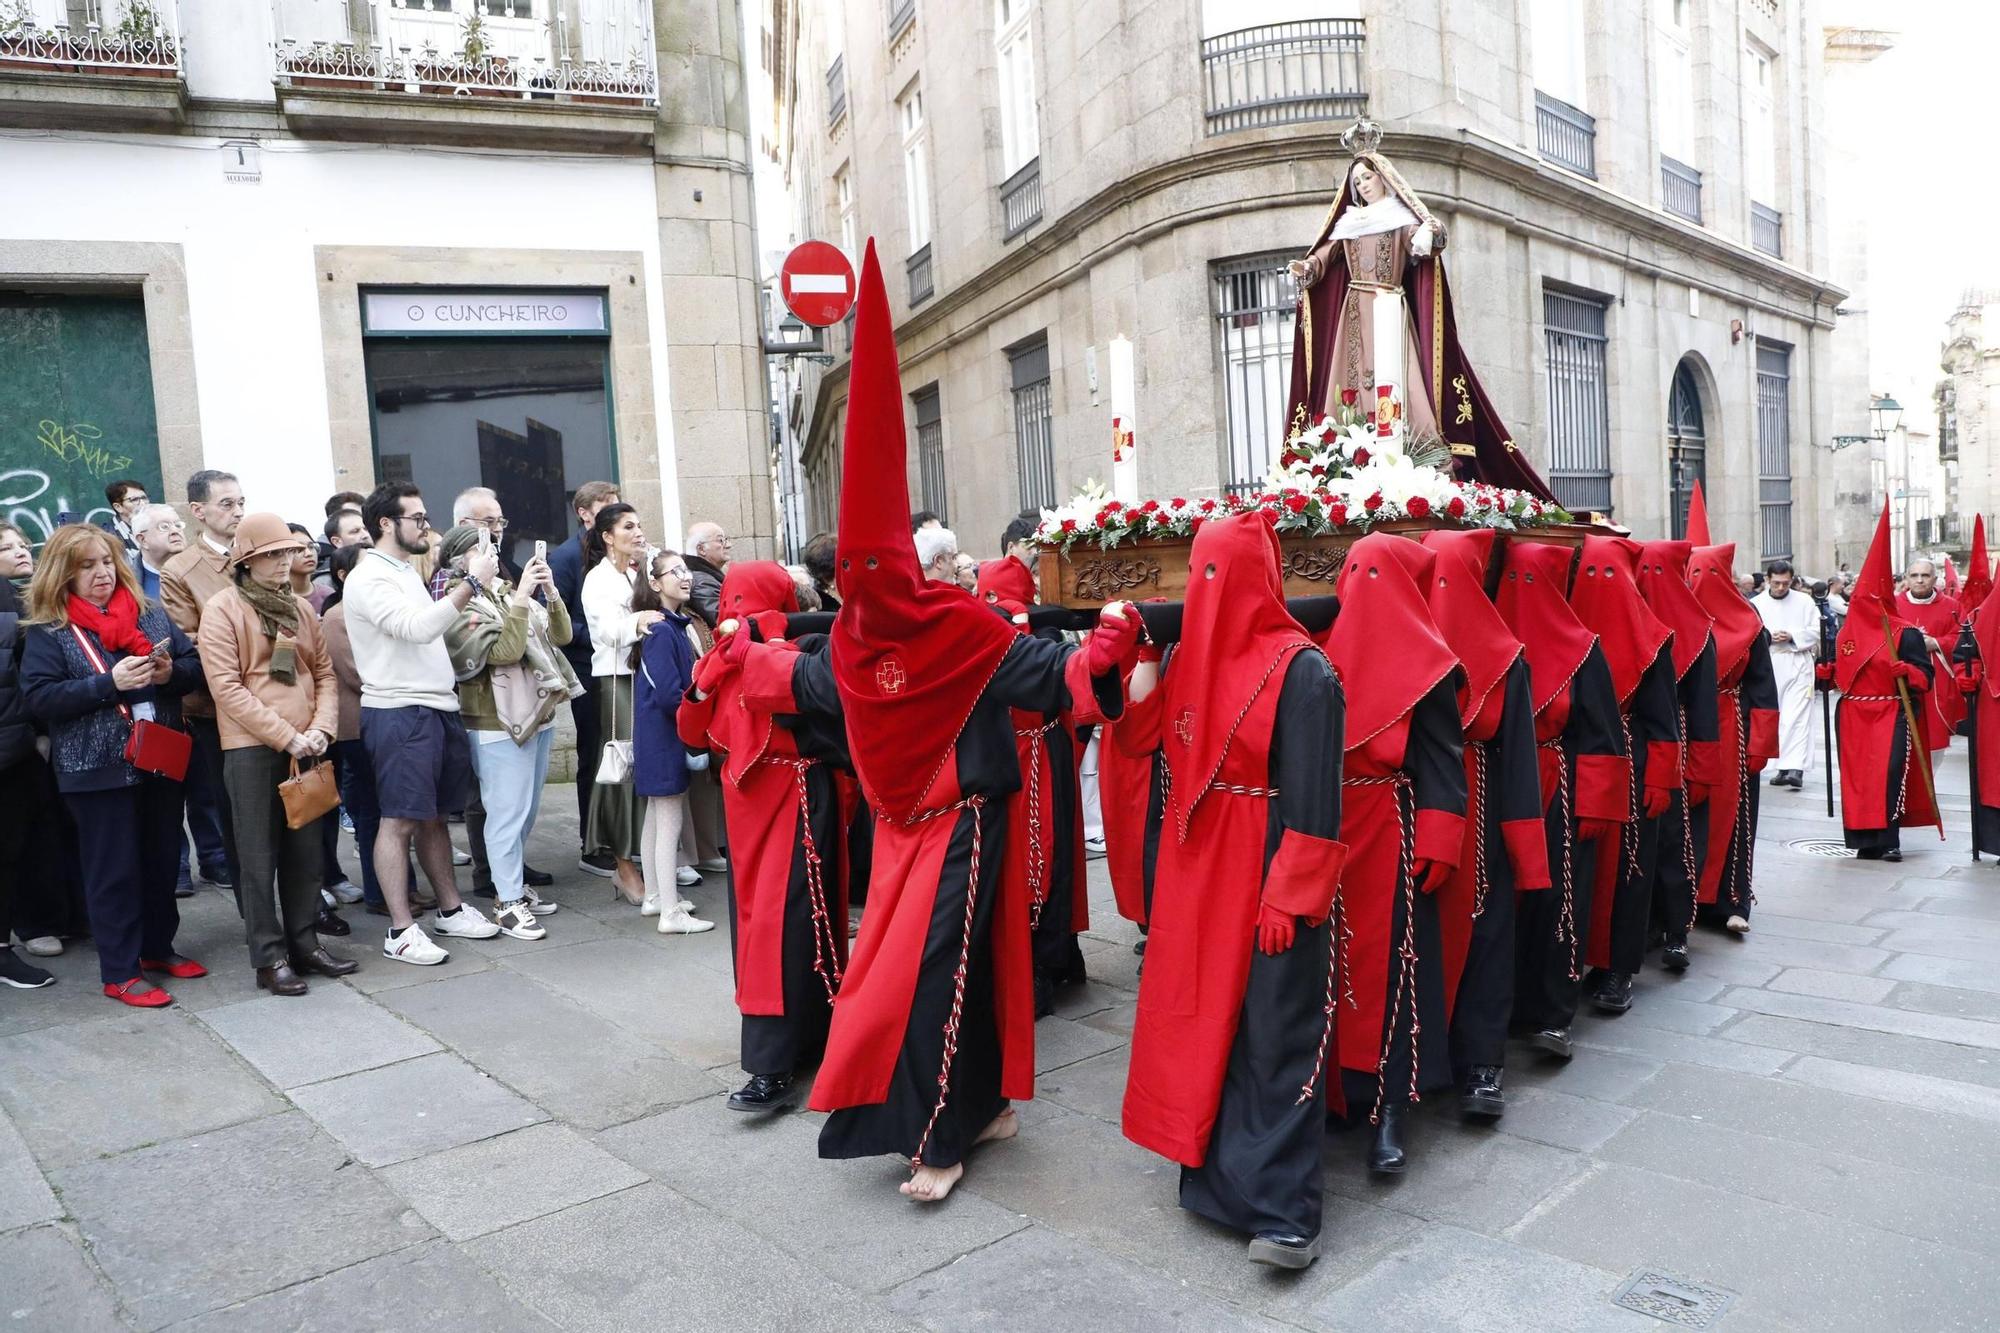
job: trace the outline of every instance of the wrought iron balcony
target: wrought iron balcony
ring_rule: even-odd
[[[1663,154],[1661,160],[1662,182],[1662,206],[1666,212],[1697,224],[1702,223],[1701,200],[1702,177],[1699,171]]]
[[[651,107],[658,104],[651,5],[647,0],[584,0],[574,5],[553,0],[275,0],[275,80],[282,88],[608,106]]]
[[[1537,89],[1536,96],[1538,154],[1545,160],[1595,180],[1594,144],[1595,132],[1594,117]]]
[[[935,292],[932,265],[932,247],[927,243],[907,259],[906,267],[909,284],[910,305],[914,307],[931,298]]]
[[[1752,201],[1750,206],[1751,222],[1751,236],[1753,248],[1775,258],[1783,258],[1782,235],[1782,214],[1776,210]]]
[[[847,113],[847,95],[844,71],[844,57],[836,56],[826,74],[827,102],[827,121],[829,128],[838,125]]]
[[[0,11],[0,68],[10,73],[71,74],[179,79],[183,72],[176,0],[121,0],[116,9],[102,0],[10,0]]]
[[[1044,207],[1038,156],[1024,165],[999,187],[1003,221],[1003,241],[1010,240],[1042,220]]]
[[[1314,120],[1350,120],[1365,113],[1365,24],[1360,19],[1315,19],[1251,27],[1205,39],[1201,47],[1205,86],[1206,130],[1210,134]]]

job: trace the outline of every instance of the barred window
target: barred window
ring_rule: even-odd
[[[1223,261],[1213,265],[1213,285],[1226,408],[1228,453],[1226,482],[1231,493],[1246,493],[1260,488],[1283,444],[1287,424],[1283,419],[1292,373],[1292,351],[1297,305],[1285,268],[1288,255],[1273,254]]]
[[[948,521],[939,385],[934,382],[910,394],[915,415],[920,488],[920,508],[937,514]]]
[[[1685,539],[1693,487],[1699,483],[1706,489],[1704,422],[1698,385],[1693,364],[1684,358],[1675,370],[1670,391],[1667,438],[1672,496],[1670,531],[1675,540]]]
[[[1020,502],[1022,508],[1053,508],[1059,503],[1054,460],[1050,364],[1046,336],[1042,336],[1008,350],[1013,401]]]
[[[1759,338],[1757,348],[1757,417],[1760,531],[1762,560],[1789,559],[1792,554],[1792,476],[1789,407],[1789,346]]]
[[[1544,290],[1551,458],[1550,483],[1557,500],[1572,513],[1611,513],[1612,502],[1607,365],[1606,303],[1598,297]]]

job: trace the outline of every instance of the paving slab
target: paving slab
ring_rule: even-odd
[[[383,1168],[382,1179],[449,1240],[466,1240],[641,1183],[648,1178],[563,1125],[542,1124]]]
[[[435,983],[442,980],[489,970],[497,965],[492,959],[455,947],[460,941],[444,940],[443,945],[450,948],[450,957],[444,964],[421,966],[393,961],[380,954],[380,933],[374,927],[356,926],[356,937],[368,930],[366,945],[356,945],[347,951],[350,955],[364,960],[362,969],[345,979],[341,983],[365,995]],[[364,917],[365,921],[380,922],[382,918]]]
[[[291,1088],[393,1063],[440,1050],[437,1042],[350,988],[318,980],[305,997],[287,998],[272,995],[203,1011],[199,1019],[279,1088]]]
[[[824,1272],[825,1276],[862,1291],[883,1291],[1028,1225],[1028,1220],[960,1186],[942,1208],[914,1207],[898,1190],[909,1169],[891,1158],[827,1161],[817,1159],[818,1122],[789,1114],[759,1119],[730,1112],[714,1099],[620,1126],[599,1136],[598,1144],[678,1192]],[[1012,1140],[980,1149],[968,1162],[967,1181],[1018,1169]]]
[[[1579,1051],[1573,1063],[1580,1064],[1602,1051],[1606,1051],[1741,1073],[1769,1075],[1778,1071],[1791,1057],[1786,1053],[1734,1043],[1721,1036],[1691,1035],[1626,1023],[1620,1018],[1580,1020],[1571,1031]],[[1729,993],[1753,993],[1737,987]]]
[[[602,1333],[658,1333],[665,1329],[723,1333],[769,1333],[776,1329],[824,1328],[866,1333],[922,1327],[865,1299],[744,1228],[659,1185],[645,1184],[471,1241],[463,1246],[473,1259],[500,1275],[507,1292],[565,1328]]]
[[[1498,1132],[1577,1152],[1589,1153],[1638,1114],[1630,1108],[1557,1090],[1556,1084],[1509,1091],[1505,1115],[1492,1127]]]
[[[1768,983],[1768,989],[1790,993],[1872,1004],[1881,1003],[1899,985],[1896,981],[1882,977],[1864,976],[1801,967],[1787,969]]]
[[[1877,1069],[1884,1074],[1907,1073],[2000,1089],[2000,1056],[1978,1048],[1873,1031],[1751,1013],[1724,1033],[1729,1039],[1807,1054]]]
[[[1130,1056],[1129,1046],[1120,1046],[1038,1077],[1036,1084],[1037,1100],[1046,1100],[1114,1126],[1120,1124]]]
[[[57,1171],[53,1177],[95,1259],[139,1324],[155,1327],[256,1296],[430,1238],[432,1230],[368,1172],[354,1169],[347,1154],[301,1114],[288,1113]]]
[[[1957,938],[2000,941],[2000,914],[1982,913],[1966,910],[1983,905],[1961,900],[1931,900],[1928,909],[1908,910],[1895,909],[1880,911],[1870,916],[1863,924],[1893,932],[1906,931],[1915,934],[1952,936]]]
[[[1096,1027],[1050,1015],[1039,1020],[1035,1023],[1035,1064],[1038,1078],[1085,1059],[1100,1055],[1121,1045],[1119,1038]]]
[[[192,1133],[202,1132],[277,1112],[283,1106],[260,1079],[187,1012],[131,1010],[105,1021],[35,1031],[0,1040],[0,1069],[32,1071],[32,1077],[0,1077],[0,1102],[44,1166],[73,1163]]]
[[[2000,1022],[2000,992],[1958,987],[1936,986],[1920,982],[1896,981],[1893,989],[1884,1002],[1894,1007],[1913,1011],[1994,1022]]]
[[[379,1167],[515,1130],[547,1118],[542,1111],[486,1075],[450,1054],[436,1054],[295,1089],[291,1098],[367,1165]]]
[[[1887,933],[1885,929],[1798,917],[1764,910],[1761,905],[1753,912],[1750,939],[1757,940],[1773,937],[1851,945],[1875,945]]]
[[[1512,1061],[1505,1070],[1505,1085],[1508,1089],[1550,1087],[1565,1094],[1607,1102],[1622,1102],[1665,1067],[1665,1061],[1644,1056],[1621,1054],[1606,1050],[1592,1050],[1587,1057],[1564,1062],[1548,1059],[1524,1050],[1511,1053]]]
[[[1691,1281],[1719,1285],[1740,1294],[1720,1327],[1728,1328],[1737,1308],[1759,1317],[1809,1329],[1884,1329],[1909,1327],[1917,1311],[1926,1330],[1990,1327],[1992,1310],[2000,1297],[2000,1274],[1982,1256],[1621,1164],[1605,1164],[1528,1220],[1510,1239],[1617,1274],[1654,1266]]]
[[[1896,953],[1925,955],[1938,958],[1962,960],[1984,965],[1990,969],[2000,967],[2000,941],[1965,937],[1939,929],[1925,930],[1895,930],[1883,939],[1883,947]]]
[[[1918,954],[1904,954],[1891,959],[1881,970],[1880,975],[1886,978],[2000,994],[2000,969],[1977,961],[1956,960]]]
[[[1552,1193],[1560,1190],[1587,1168],[1587,1158],[1520,1137],[1494,1133],[1488,1125],[1463,1123],[1452,1108],[1440,1105],[1430,1113],[1412,1116],[1404,1133],[1411,1164],[1406,1175],[1386,1178],[1371,1174],[1365,1166],[1371,1131],[1365,1123],[1328,1137],[1325,1155],[1328,1191],[1426,1218],[1496,1235],[1516,1223]]]
[[[889,1299],[890,1307],[934,1330],[981,1328],[1087,1328],[1096,1333],[1152,1333],[1163,1328],[1275,1331],[1283,1326],[1189,1290],[1162,1297],[1153,1275],[1071,1238],[1036,1226],[899,1287]]]
[[[76,1333],[80,1331],[134,1328],[87,1257],[73,1228],[46,1225],[0,1234],[0,1318],[11,1333]]]
[[[392,1327],[399,1333],[556,1333],[557,1326],[509,1296],[497,1281],[461,1251],[439,1240],[383,1255],[175,1325],[173,1333],[347,1333],[363,1327]]]
[[[33,1155],[8,1116],[0,1113],[0,1232],[61,1218],[64,1214]]]
[[[1809,1056],[1789,1067],[1785,1076],[1798,1082],[1954,1116],[2000,1123],[2000,1092],[1989,1086],[1973,1086],[1964,1081],[1897,1071]],[[1967,1169],[1984,1175],[1990,1162],[1982,1160],[1967,1164]]]
[[[507,967],[445,980],[433,985],[383,993],[380,1001],[556,1116],[587,1129],[604,1128],[719,1092],[724,1084],[709,1073],[678,1060],[654,1042],[618,1026]]]
[[[2000,1024],[1910,1011],[1875,1005],[1749,988],[1735,988],[1725,994],[1724,1001],[1745,1010],[1821,1024],[1854,1028],[2000,1051]]]
[[[1616,1019],[1622,1025],[1652,1027],[1665,1031],[1696,1035],[1709,1033],[1738,1016],[1739,1010],[1723,1004],[1692,1001],[1671,993],[1635,993],[1633,1008]]]
[[[1387,1251],[1365,1274],[1321,1297],[1306,1311],[1304,1321],[1316,1328],[1463,1330],[1467,1333],[1486,1333],[1494,1329],[1574,1330],[1579,1333],[1659,1333],[1663,1326],[1651,1318],[1612,1304],[1622,1279],[1617,1275],[1524,1246],[1455,1227],[1432,1225]]]
[[[739,1054],[740,1015],[735,1005],[733,985],[723,973],[697,965],[679,952],[620,937],[510,959],[507,967],[572,1000],[611,1023],[653,1041],[684,1062],[704,1068],[736,1064]]]

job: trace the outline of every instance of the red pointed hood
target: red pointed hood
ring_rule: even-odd
[[[983,690],[1016,637],[1012,627],[957,587],[924,579],[910,532],[905,429],[897,356],[879,262],[872,238],[865,253],[858,291],[838,523],[838,589],[843,603],[831,634],[831,656],[857,775],[877,812],[904,824],[914,820]]]
[[[1843,693],[1849,692],[1863,665],[1886,648],[1893,655],[1893,646],[1908,623],[1896,614],[1895,590],[1890,549],[1890,508],[1885,500],[1873,539],[1849,595],[1849,608],[1835,644],[1835,683]]]
[[[1684,677],[1713,637],[1709,616],[1694,599],[1687,581],[1687,571],[1693,548],[1687,541],[1655,541],[1642,544],[1637,584],[1641,594],[1653,613],[1674,632],[1673,657],[1676,678]]]
[[[1313,647],[1309,634],[1287,613],[1280,570],[1280,546],[1271,520],[1261,513],[1249,513],[1202,523],[1192,543],[1180,641],[1165,679],[1163,754],[1170,772],[1174,832],[1184,842],[1194,813],[1207,794],[1238,725],[1264,688],[1282,688],[1283,670],[1297,650]]]
[[[1763,626],[1761,617],[1742,594],[1734,574],[1735,543],[1698,546],[1692,554],[1688,569],[1688,583],[1695,600],[1709,616],[1716,645],[1718,680],[1728,680],[1746,658]]]
[[[1580,565],[1570,592],[1570,603],[1579,621],[1599,637],[1621,703],[1629,702],[1643,675],[1672,636],[1672,630],[1656,616],[1639,593],[1637,582],[1641,546],[1628,538],[1592,534],[1584,538]]]
[[[1951,556],[1947,554],[1943,557],[1941,581],[1943,592],[1956,600],[1960,590],[1959,577]]]
[[[765,639],[782,637],[784,629],[783,614],[798,611],[797,584],[783,565],[773,561],[733,561],[725,568],[718,599],[718,622],[724,619],[755,620]]]
[[[1523,644],[1530,667],[1532,698],[1538,714],[1567,688],[1599,639],[1578,617],[1565,595],[1575,552],[1567,546],[1510,538],[1504,550],[1501,581],[1495,599],[1496,610]]]
[[[1975,516],[1974,532],[1967,571],[1959,597],[1962,608],[1969,617],[1992,591],[1993,584],[1989,559],[1987,552],[1983,514]]]
[[[1435,567],[1425,593],[1433,621],[1465,672],[1460,694],[1461,722],[1469,725],[1480,714],[1493,690],[1498,688],[1523,651],[1522,644],[1488,598],[1484,586],[1497,535],[1491,528],[1465,531],[1437,530],[1424,534],[1421,544],[1435,555]]]
[[[1434,687],[1458,668],[1457,658],[1432,619],[1423,591],[1430,581],[1436,557],[1425,547],[1402,536],[1374,532],[1358,540],[1350,549],[1336,588],[1341,608],[1329,634],[1328,653],[1342,681],[1346,713],[1345,750],[1354,751],[1409,712]]]
[[[990,605],[1010,601],[1024,607],[1035,604],[1037,597],[1033,575],[1020,560],[1007,556],[999,559],[981,562],[974,594],[979,600]]]
[[[1694,484],[1690,498],[1685,540],[1694,548],[1706,547],[1712,545],[1703,487],[1698,479]]]

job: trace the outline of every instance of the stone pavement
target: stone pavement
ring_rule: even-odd
[[[382,960],[372,918],[350,909],[361,973],[289,1001],[255,991],[231,903],[211,890],[186,905],[182,946],[217,970],[164,1014],[127,1011],[99,997],[87,948],[55,960],[59,986],[0,995],[0,1320],[17,1329],[899,1329],[1666,1329],[1612,1301],[1642,1269],[1734,1294],[1719,1329],[1992,1328],[2000,1290],[2000,870],[1968,864],[1963,744],[1942,773],[1952,841],[1908,835],[1902,866],[1822,859],[1787,844],[1839,836],[1818,789],[1766,796],[1755,931],[1742,942],[1703,932],[1684,978],[1647,973],[1631,1014],[1580,1021],[1578,1056],[1563,1068],[1520,1051],[1498,1128],[1466,1128],[1446,1104],[1418,1117],[1410,1174],[1386,1185],[1366,1177],[1360,1132],[1328,1136],[1327,1256],[1302,1276],[1250,1267],[1241,1242],[1175,1207],[1175,1169],[1123,1140],[1116,1125],[1134,1003],[1133,930],[1114,916],[1100,862],[1093,865],[1092,981],[1038,1026],[1040,1097],[1024,1107],[1021,1138],[982,1151],[953,1199],[933,1210],[904,1202],[893,1162],[818,1162],[809,1114],[749,1125],[722,1105],[738,1076],[726,933],[668,939],[574,868],[572,802],[553,794],[532,859],[560,874],[546,942],[453,942],[449,964],[424,970]],[[723,890],[714,877],[691,897],[716,910]]]

